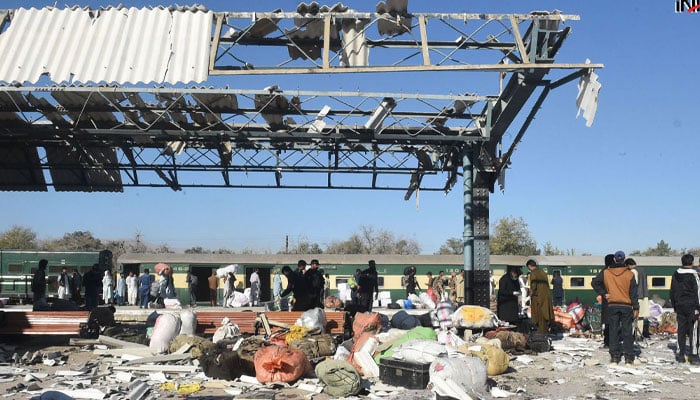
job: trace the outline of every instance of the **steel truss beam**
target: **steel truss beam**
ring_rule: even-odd
[[[0,89],[0,148],[12,156],[20,142],[22,154],[34,151],[39,161],[29,164],[13,156],[0,160],[0,167],[10,174],[35,169],[71,175],[71,182],[60,184],[61,190],[120,190],[124,186],[167,186],[177,190],[187,187],[249,187],[338,188],[406,190],[408,196],[415,190],[450,190],[456,179],[460,162],[457,156],[461,144],[484,142],[482,114],[471,111],[494,101],[496,97],[467,95],[415,95],[394,93],[282,91],[275,87],[262,90],[199,89],[155,89],[108,87],[4,87]],[[15,184],[5,188],[15,190],[42,190],[33,179],[25,189]],[[195,173],[217,172],[221,178],[206,180]],[[111,179],[100,179],[89,176],[100,171]],[[429,179],[438,175],[447,174],[448,180]],[[303,180],[289,178],[295,174],[306,174]],[[367,175],[365,179],[349,179],[353,175]],[[406,174],[406,179],[383,179]],[[103,155],[110,148],[114,154]]]
[[[602,65],[570,64],[553,65],[553,56],[568,32],[568,27],[553,41],[549,41],[549,35],[555,35],[559,23],[580,19],[575,15],[541,12],[527,14],[419,13],[411,14],[407,12],[363,13],[340,9],[328,12],[304,9],[296,13],[284,12],[258,13],[216,13],[210,61],[210,75],[229,75],[337,73],[424,71],[465,71],[512,72],[554,68],[565,69],[598,68]]]
[[[496,71],[505,86],[495,95],[457,95],[288,90],[273,86],[260,90],[197,88],[128,88],[116,86],[0,87],[0,190],[43,190],[120,191],[126,186],[166,186],[176,190],[186,187],[266,187],[374,189],[405,190],[408,199],[415,190],[450,190],[455,184],[467,147],[478,187],[491,190],[510,162],[513,151],[550,90],[602,66],[598,64],[555,64],[554,58],[570,30],[558,26],[579,16],[542,12],[526,14],[412,14],[399,10],[363,14],[335,7],[332,11],[301,9],[296,13],[216,13],[209,74],[259,74],[433,71]],[[505,133],[537,88],[542,91],[505,155],[500,150]],[[545,79],[550,70],[575,70],[554,83]],[[216,172],[203,179],[200,172]]]

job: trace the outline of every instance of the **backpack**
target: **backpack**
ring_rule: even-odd
[[[527,348],[537,353],[546,352],[551,351],[551,340],[548,334],[540,333],[536,332],[532,332],[527,339]]]

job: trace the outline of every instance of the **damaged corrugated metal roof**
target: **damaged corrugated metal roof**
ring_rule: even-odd
[[[122,83],[155,82],[160,83],[201,82],[207,79],[213,13],[200,7],[188,8],[136,8],[114,7],[98,10],[83,8],[61,9],[48,7],[41,9],[15,9],[9,26],[0,36],[0,54],[7,55],[0,60],[0,80],[8,83],[19,82],[36,83],[43,74],[48,74],[53,82],[83,83],[92,82]]]

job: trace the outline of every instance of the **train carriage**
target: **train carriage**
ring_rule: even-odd
[[[442,255],[348,255],[322,254],[313,255],[285,254],[253,255],[219,254],[124,254],[118,260],[123,272],[133,271],[137,273],[148,267],[152,271],[157,262],[166,262],[174,269],[174,282],[178,296],[183,304],[189,300],[184,276],[188,270],[199,277],[198,299],[204,303],[208,303],[207,279],[215,269],[231,264],[238,264],[237,289],[242,290],[250,285],[249,278],[252,271],[258,267],[261,280],[261,302],[271,299],[272,272],[288,265],[294,269],[298,260],[303,259],[308,262],[312,259],[320,260],[320,267],[330,278],[331,291],[337,293],[338,285],[347,281],[357,269],[366,269],[370,259],[374,259],[377,265],[380,291],[389,291],[393,300],[405,298],[405,291],[401,285],[401,277],[405,266],[415,265],[419,287],[426,289],[428,271],[435,276],[442,270],[448,278],[452,271],[462,271],[464,261],[462,256]],[[591,288],[591,280],[602,268],[603,256],[497,256],[490,256],[493,289],[495,295],[497,283],[509,265],[520,265],[526,274],[525,261],[533,257],[550,278],[555,270],[560,270],[564,282],[565,302],[577,301],[589,304],[595,300],[595,294]],[[680,257],[634,257],[638,265],[646,271],[650,297],[655,295],[667,300],[670,287],[670,277],[680,263]]]
[[[56,296],[58,289],[57,278],[64,266],[69,272],[76,268],[81,275],[90,270],[96,263],[101,271],[112,268],[112,254],[109,250],[97,251],[64,251],[60,252],[42,251],[0,250],[0,297],[6,298],[12,302],[21,302],[30,301],[32,296],[31,287],[31,281],[41,259],[46,259],[48,263],[46,271],[47,281],[47,296]]]

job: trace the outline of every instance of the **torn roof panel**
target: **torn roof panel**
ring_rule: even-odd
[[[139,8],[110,7],[106,9],[94,10],[81,8],[65,9],[48,8],[38,9],[17,9],[6,31],[0,34],[0,53],[12,56],[0,58],[0,81],[9,83],[18,82],[36,83],[43,74],[48,74],[52,81],[61,83],[90,82],[124,83],[153,82],[160,83],[201,82],[207,79],[213,13],[197,9]]]

